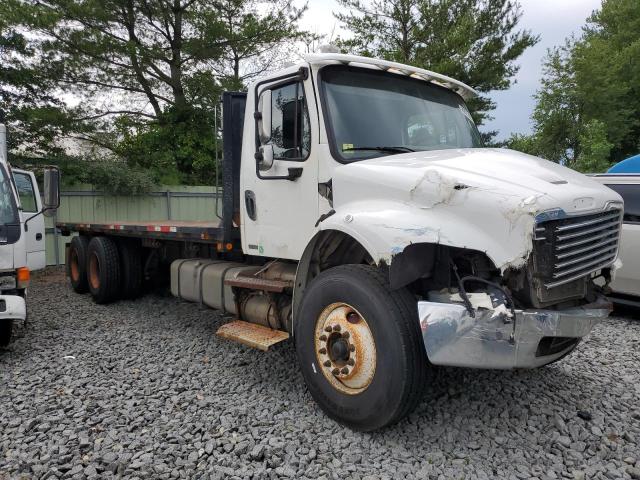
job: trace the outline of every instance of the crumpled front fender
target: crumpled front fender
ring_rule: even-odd
[[[336,213],[320,223],[320,230],[337,230],[345,233],[359,241],[376,262],[390,265],[394,256],[400,253],[409,245],[419,243],[429,243],[470,249],[485,252],[498,268],[523,265],[531,250],[534,219],[532,214],[524,213],[510,220],[496,212],[492,214],[475,210],[472,200],[468,205],[449,205],[449,208],[438,208],[424,209],[401,202],[378,201],[350,202],[335,209]]]

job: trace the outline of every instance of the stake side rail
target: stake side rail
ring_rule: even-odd
[[[67,236],[74,232],[89,234],[100,234],[164,240],[187,241],[212,244],[216,244],[224,241],[223,229],[216,223],[177,221],[163,221],[134,223],[113,221],[106,223],[89,223],[59,222],[55,224],[63,235]]]

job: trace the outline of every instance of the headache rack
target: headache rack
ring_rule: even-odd
[[[623,209],[616,206],[594,214],[570,216],[554,220],[549,220],[536,224],[534,235],[533,260],[533,269],[534,285],[541,301],[555,300],[584,294],[585,280],[590,275],[611,265],[616,259],[620,234]]]

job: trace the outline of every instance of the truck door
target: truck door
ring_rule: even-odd
[[[272,126],[261,129],[268,138],[255,139],[261,135],[244,135],[241,171],[241,209],[243,232],[242,246],[246,254],[288,259],[299,259],[309,241],[317,229],[315,225],[318,218],[318,163],[317,148],[312,148],[313,143],[317,144],[317,119],[312,86],[309,80],[292,75],[290,79],[279,79],[277,83],[259,85],[258,96],[269,90],[259,102],[250,94],[245,121],[253,121],[256,103],[260,104],[260,111],[264,111]],[[272,164],[256,168],[255,154],[267,153],[273,160]],[[256,131],[252,128],[246,128],[245,133]]]
[[[41,210],[42,206],[39,190],[34,174],[28,171],[13,169],[13,175],[18,194],[21,207],[20,215],[22,226],[28,218],[35,217],[28,222],[28,230],[21,232],[25,239],[27,258],[27,267],[31,270],[37,270],[46,267],[45,240],[45,223],[43,215],[36,215]]]

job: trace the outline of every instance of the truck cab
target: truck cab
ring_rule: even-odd
[[[12,168],[7,160],[6,143],[6,127],[0,123],[0,345],[7,345],[11,338],[14,320],[25,321],[27,313],[25,300],[31,272],[45,267],[45,228],[43,214],[45,210],[35,176],[32,172]],[[45,181],[51,185],[58,181],[51,178],[52,170],[48,168],[45,171]],[[57,201],[47,206],[49,210],[57,206]]]
[[[599,320],[607,317],[611,306],[602,294],[615,271],[623,203],[620,195],[575,171],[545,160],[510,150],[484,148],[465,101],[477,94],[471,87],[444,75],[403,64],[341,54],[318,54],[249,85],[248,91],[223,94],[223,215],[219,224],[205,225],[186,222],[109,222],[87,225],[79,222],[58,224],[64,233],[79,232],[69,245],[68,268],[73,288],[103,303],[132,294],[146,278],[158,278],[158,265],[167,264],[173,295],[221,310],[237,319],[219,328],[220,335],[261,349],[293,337],[301,371],[312,396],[329,416],[357,430],[375,430],[400,420],[416,406],[435,366],[505,369],[543,367],[571,353]]]

